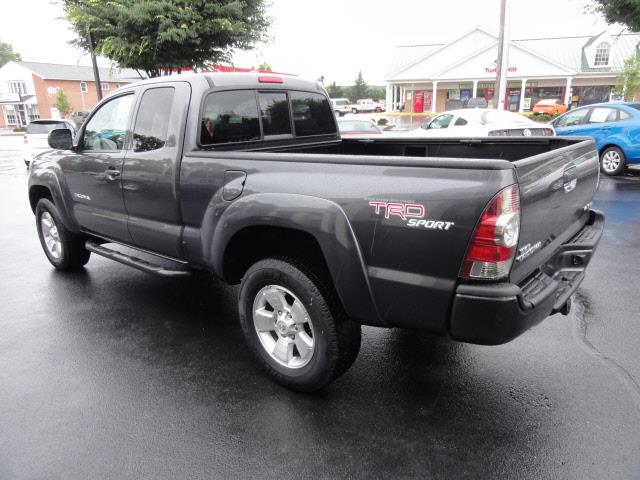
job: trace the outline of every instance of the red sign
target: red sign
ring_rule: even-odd
[[[485,67],[485,72],[488,73],[495,73],[497,72],[497,68],[495,67]],[[506,72],[513,73],[517,72],[517,67],[508,67]]]

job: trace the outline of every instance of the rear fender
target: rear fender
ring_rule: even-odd
[[[312,235],[320,246],[337,292],[348,315],[352,318],[368,324],[383,325],[374,303],[361,250],[347,217],[339,205],[331,201],[315,197],[292,194],[263,193],[246,196],[229,205],[225,202],[215,202],[210,205],[210,210],[225,209],[218,217],[215,211],[209,211],[202,226],[202,232],[212,231],[210,246],[204,245],[203,252],[208,252],[207,261],[218,276],[223,277],[223,266],[225,249],[235,234],[246,227],[259,226],[274,226],[299,230]]]

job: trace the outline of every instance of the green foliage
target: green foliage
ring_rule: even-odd
[[[27,128],[28,127],[22,126],[18,126],[20,127],[14,127],[12,131],[17,133],[20,132],[26,132]]]
[[[616,79],[616,84],[613,90],[614,95],[622,96],[626,102],[633,100],[635,94],[640,88],[640,64],[635,55],[633,55],[625,60],[623,69]]]
[[[530,119],[531,120],[541,123],[547,123],[552,120],[558,116],[560,115],[538,114],[534,114],[530,112],[526,112],[528,113],[519,113],[522,115]]]
[[[67,117],[72,110],[72,107],[66,94],[64,90],[60,87],[56,95],[54,106],[56,107],[63,118]]]
[[[388,124],[388,119],[386,118],[379,118],[377,122],[378,125],[383,126],[384,126]]]
[[[356,79],[353,86],[349,90],[349,98],[356,102],[359,99],[369,98],[369,87],[363,78],[362,71],[359,71]]]
[[[608,23],[621,23],[626,25],[633,31],[640,31],[640,0],[592,0],[592,10],[601,13],[605,18]]]
[[[375,86],[369,86],[368,98],[377,99],[385,99],[386,97],[386,89],[385,87]]]
[[[0,67],[1,67],[10,61],[20,61],[21,57],[19,53],[14,52],[12,45],[0,41]]]
[[[268,64],[265,62],[263,62],[256,67],[255,70],[262,71],[266,71],[271,72],[272,70],[272,69],[269,64]]]
[[[335,81],[333,81],[330,85],[326,87],[326,90],[330,98],[344,98],[346,94],[345,92],[345,88],[340,86],[337,86]]]
[[[108,58],[120,66],[143,70],[150,76],[159,76],[163,69],[179,69],[205,66],[209,63],[229,61],[233,49],[246,50],[265,38],[270,22],[266,14],[265,0],[62,0],[67,20],[72,24],[77,36],[72,43],[88,51],[89,47],[87,37],[89,33],[93,34],[97,53]]]

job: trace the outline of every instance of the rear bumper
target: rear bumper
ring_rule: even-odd
[[[487,284],[462,284],[457,287],[450,319],[450,335],[454,339],[471,343],[494,345],[506,343],[543,320],[548,316],[560,312],[567,313],[571,297],[584,278],[586,268],[596,249],[604,228],[604,215],[600,212],[591,210],[589,219],[583,228],[570,240],[561,246],[545,264],[535,274],[520,285],[509,283]]]

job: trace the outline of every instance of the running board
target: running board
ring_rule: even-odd
[[[152,263],[142,259],[108,248],[89,240],[85,244],[85,248],[89,251],[104,257],[135,268],[145,272],[168,278],[183,277],[190,276],[192,271],[184,269],[169,269],[161,265]]]

